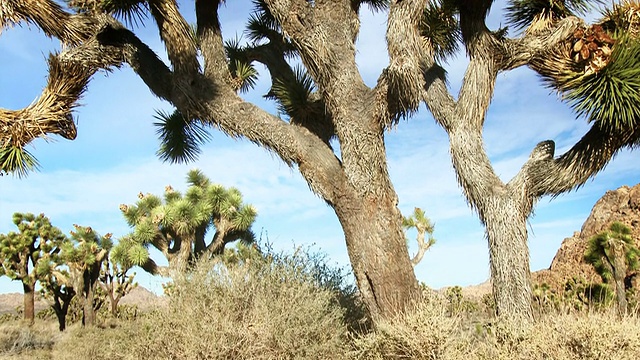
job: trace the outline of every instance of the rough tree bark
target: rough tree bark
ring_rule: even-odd
[[[35,321],[35,282],[31,283],[26,283],[28,282],[23,281],[23,289],[24,295],[23,299],[24,313],[24,319],[29,325],[33,325]]]

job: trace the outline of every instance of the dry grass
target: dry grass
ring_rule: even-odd
[[[27,327],[21,320],[3,322],[0,326],[0,359],[8,358],[11,359],[46,359],[51,358],[51,350],[56,342],[61,338],[54,323],[39,323],[31,327]]]
[[[431,301],[420,305],[411,313],[380,325],[377,331],[355,341],[354,357],[358,359],[466,359],[542,360],[546,359],[561,360],[594,360],[599,359],[618,360],[637,359],[640,352],[640,318],[631,316],[620,319],[613,310],[585,313],[549,313],[542,315],[531,327],[526,329],[502,323],[491,323],[490,319],[472,318],[460,314],[452,316],[445,311],[446,306]]]
[[[568,307],[540,312],[534,325],[525,329],[496,321],[488,316],[483,305],[463,296],[459,289],[451,289],[443,294],[425,291],[426,299],[409,312],[379,324],[374,331],[365,327],[356,332],[350,315],[359,314],[355,320],[362,321],[361,310],[350,298],[350,288],[344,285],[343,278],[316,258],[293,255],[251,260],[243,265],[226,267],[214,262],[201,263],[189,276],[175,280],[168,304],[134,319],[113,319],[108,326],[84,329],[76,324],[63,334],[58,333],[54,322],[44,326],[40,321],[31,329],[22,328],[19,321],[7,322],[0,327],[0,359],[91,359],[95,360],[142,359],[442,359],[568,360],[595,359],[619,360],[636,359],[640,351],[640,319],[637,313],[620,319],[613,310],[595,308],[580,312]]]

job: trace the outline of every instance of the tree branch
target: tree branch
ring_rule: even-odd
[[[424,69],[433,66],[433,50],[429,49],[421,37],[419,27],[427,0],[403,0],[390,3],[386,38],[389,58],[389,65],[383,72],[375,89],[376,93],[377,107],[383,109],[380,114],[383,125],[387,126],[398,121],[400,117],[407,116],[416,111],[420,103],[425,82],[424,75]]]
[[[63,43],[71,45],[77,45],[92,35],[92,19],[81,14],[77,15],[70,14],[63,10],[58,4],[51,0],[30,1],[28,0],[0,0],[0,35],[5,27],[16,25],[23,21],[35,24],[48,36],[60,39]]]
[[[554,27],[545,30],[541,32],[526,32],[523,37],[516,39],[505,39],[502,43],[502,54],[503,58],[500,66],[500,70],[509,70],[521,66],[530,64],[534,59],[543,57],[554,51],[568,39],[578,27],[583,26],[584,22],[580,19],[576,17],[568,17],[557,22]]]
[[[187,83],[193,82],[199,72],[200,68],[197,58],[197,51],[195,39],[192,37],[189,25],[180,13],[175,0],[149,0],[149,6],[152,14],[157,24],[162,39],[165,45],[169,59],[177,76]]]
[[[227,59],[223,42],[221,28],[218,16],[218,9],[220,5],[220,0],[215,0],[211,1],[207,0],[196,0],[197,34],[200,44],[201,51],[205,60],[205,77],[219,85],[226,84],[230,86],[231,76],[228,69]]]
[[[595,122],[589,131],[569,150],[558,158],[554,160],[554,141],[546,141],[537,145],[533,153],[539,155],[531,157],[516,177],[522,177],[528,186],[527,190],[530,195],[536,197],[547,195],[559,195],[585,183],[590,177],[601,171],[621,148],[637,145],[640,138],[640,125],[633,129],[628,129],[621,131],[601,127],[599,122]]]

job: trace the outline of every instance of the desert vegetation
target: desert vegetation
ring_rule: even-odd
[[[62,334],[56,330],[55,321],[38,319],[33,327],[25,327],[15,320],[5,320],[1,325],[0,356],[18,359],[133,359],[156,358],[195,359],[525,359],[634,359],[640,349],[640,321],[637,308],[618,318],[615,306],[587,306],[579,309],[572,306],[569,297],[554,307],[536,307],[534,326],[523,328],[495,321],[493,305],[489,300],[464,295],[458,286],[439,292],[423,287],[421,300],[411,309],[373,326],[348,272],[329,264],[326,256],[301,247],[288,254],[239,245],[218,258],[200,260],[188,275],[176,277],[167,295],[169,304],[129,317],[109,318],[107,309],[99,313],[99,326],[89,327],[74,325]]]
[[[247,40],[225,40],[218,10],[225,1],[195,0],[195,24],[188,23],[176,0],[0,0],[0,29],[27,23],[63,43],[48,59],[48,81],[41,97],[22,110],[0,110],[0,172],[24,177],[38,165],[35,157],[24,148],[34,140],[56,134],[72,141],[78,134],[72,113],[95,73],[129,66],[152,93],[169,104],[173,111],[155,113],[160,158],[171,163],[195,160],[213,128],[266,149],[300,173],[311,189],[333,210],[341,225],[351,266],[348,271],[331,267],[323,257],[303,248],[284,255],[257,243],[251,227],[258,211],[243,202],[239,189],[219,187],[197,169],[188,174],[189,187],[183,194],[168,186],[162,196],[140,192],[137,203],[119,207],[132,232],[118,239],[77,224],[68,238],[43,215],[15,213],[13,221],[19,231],[0,235],[0,273],[24,284],[23,320],[5,319],[0,346],[3,355],[31,358],[139,359],[144,358],[199,359],[461,359],[631,359],[640,354],[640,333],[637,296],[626,281],[637,268],[639,252],[627,228],[616,223],[590,240],[588,251],[580,257],[591,264],[603,282],[595,283],[579,277],[567,281],[562,291],[531,282],[527,223],[539,198],[571,192],[603,169],[620,150],[640,145],[640,83],[640,5],[635,1],[613,2],[592,25],[583,20],[600,1],[576,0],[510,0],[504,10],[505,28],[490,29],[486,22],[494,0],[255,0],[247,10]],[[460,287],[436,292],[419,283],[413,269],[435,242],[434,227],[421,209],[404,218],[388,171],[385,132],[412,117],[423,103],[448,136],[454,173],[464,196],[484,227],[490,260],[492,294],[478,299],[466,297]],[[589,130],[558,157],[552,139],[539,142],[510,181],[501,180],[484,147],[483,128],[499,74],[527,66],[590,124]],[[386,14],[388,63],[372,87],[364,83],[356,59],[361,7]],[[119,313],[118,303],[135,285],[129,273],[134,267],[171,277],[164,289],[167,305],[146,312]],[[239,96],[255,87],[259,63],[268,69],[271,85],[264,98],[277,103],[278,114],[271,113]],[[147,16],[157,27],[167,62],[130,30]],[[467,56],[467,67],[457,97],[447,85],[446,60],[458,52]],[[52,306],[38,321],[33,304],[37,284]],[[418,254],[409,256],[406,230],[417,230]],[[169,264],[162,267],[150,254],[157,249]],[[59,332],[51,330],[53,311]],[[240,241],[234,250],[226,245]]]

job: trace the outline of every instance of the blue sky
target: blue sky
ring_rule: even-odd
[[[197,162],[185,165],[171,165],[160,162],[155,155],[158,145],[152,123],[155,109],[171,109],[168,105],[155,98],[131,70],[126,67],[109,73],[101,72],[94,77],[75,114],[78,124],[78,137],[74,142],[58,138],[35,141],[29,150],[40,160],[41,170],[22,180],[9,176],[0,177],[0,234],[15,230],[10,217],[15,212],[45,213],[55,225],[67,232],[76,224],[91,226],[101,233],[112,232],[116,238],[130,232],[117,206],[136,202],[139,191],[161,194],[167,184],[184,190],[186,171],[199,167],[215,182],[240,188],[246,202],[254,205],[260,212],[253,229],[280,250],[292,250],[295,245],[309,245],[328,254],[331,262],[348,266],[348,258],[341,229],[333,210],[310,191],[300,175],[271,154],[246,141],[231,139],[216,131]],[[409,121],[403,121],[386,135],[389,168],[403,214],[410,214],[414,207],[421,207],[436,224],[434,236],[439,240],[415,269],[418,279],[435,288],[452,285],[468,285],[483,282],[489,277],[488,254],[483,228],[466,203],[451,167],[446,134],[423,108]],[[559,155],[587,132],[588,124],[579,118],[528,69],[519,69],[499,76],[494,99],[488,114],[484,133],[487,150],[499,175],[506,182],[515,174],[538,141],[553,139]],[[536,215],[530,219],[529,238],[532,271],[548,267],[562,240],[579,230],[595,202],[608,190],[638,183],[640,176],[640,165],[635,154],[624,150],[611,162],[606,169],[580,189],[553,199],[543,198],[536,207]],[[46,82],[46,56],[59,46],[34,28],[24,25],[0,33],[0,107],[14,109],[25,107],[38,96]],[[367,84],[373,85],[387,61],[384,39],[386,22],[383,14],[374,15],[364,8],[358,47],[361,72]],[[241,35],[251,4],[250,0],[228,2],[222,12],[222,26],[226,39]],[[269,86],[268,72],[259,65],[258,70],[263,76],[256,89],[244,97],[274,113],[276,107],[260,98]],[[447,64],[452,93],[456,93],[465,68],[465,59],[460,55]],[[164,56],[156,28],[135,28],[137,35]],[[144,275],[138,270],[140,284],[157,291],[164,280]],[[0,277],[0,293],[22,291],[19,283]],[[490,17],[490,25],[497,27],[504,2],[498,1]],[[181,1],[182,9],[189,21],[193,20],[192,3]]]

